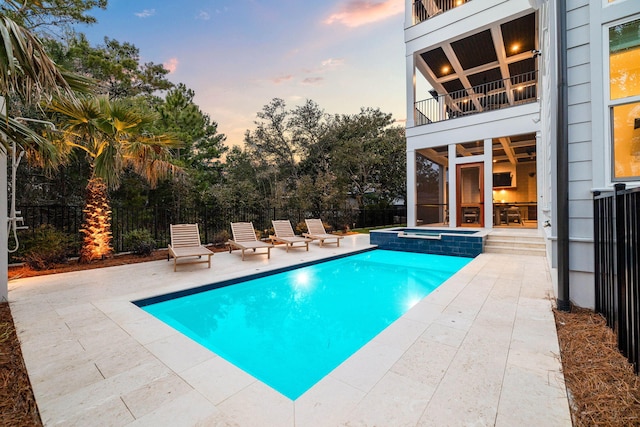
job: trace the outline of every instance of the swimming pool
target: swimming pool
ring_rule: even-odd
[[[381,250],[373,250],[304,267],[156,303],[136,302],[146,311],[293,400],[297,398],[471,260],[467,258],[442,256]]]

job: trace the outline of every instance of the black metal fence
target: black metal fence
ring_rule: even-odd
[[[299,224],[304,223],[305,218],[322,218],[325,223],[337,230],[400,224],[406,222],[406,207],[401,206],[388,209],[339,209],[313,213],[300,210],[287,210],[272,208],[258,210],[252,209],[228,209],[215,206],[203,206],[196,208],[153,207],[138,209],[112,206],[112,224],[113,246],[117,253],[128,250],[124,246],[124,236],[133,230],[142,229],[148,230],[156,241],[157,247],[166,247],[169,242],[169,225],[180,223],[198,223],[202,240],[207,244],[226,240],[230,231],[230,222],[252,221],[257,232],[265,233],[271,228],[271,219],[290,219],[294,228]],[[79,231],[83,218],[83,207],[77,206],[48,205],[50,206],[18,206],[28,230],[21,231],[22,235],[32,232],[42,224],[48,224],[59,230],[71,235],[76,235],[80,241]]]
[[[639,372],[640,350],[640,252],[638,248],[640,240],[640,188],[626,189],[624,184],[617,184],[613,195],[596,193],[594,197],[595,288],[596,300],[596,310],[605,317],[608,325],[616,332],[619,349],[634,366],[635,372]]]

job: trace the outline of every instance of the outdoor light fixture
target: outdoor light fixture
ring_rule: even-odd
[[[519,51],[520,49],[520,44],[516,43],[514,43],[511,48],[511,51],[515,53]]]

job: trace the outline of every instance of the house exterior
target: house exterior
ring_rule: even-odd
[[[585,307],[594,308],[593,192],[611,192],[615,183],[624,183],[629,187],[640,186],[640,0],[406,0],[405,28],[407,100],[407,221],[409,226],[420,225],[522,229],[536,229],[545,238],[549,263],[558,280],[557,287],[566,287],[572,303]]]

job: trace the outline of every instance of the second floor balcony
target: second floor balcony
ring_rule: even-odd
[[[472,0],[415,0],[413,3],[413,26],[428,19],[446,12],[467,3]]]
[[[537,102],[538,92],[538,85],[537,70],[513,76],[508,78],[478,85],[448,93],[440,94],[433,91],[430,98],[417,101],[414,106],[414,120],[415,126],[419,126],[437,122],[510,107],[530,103]]]

